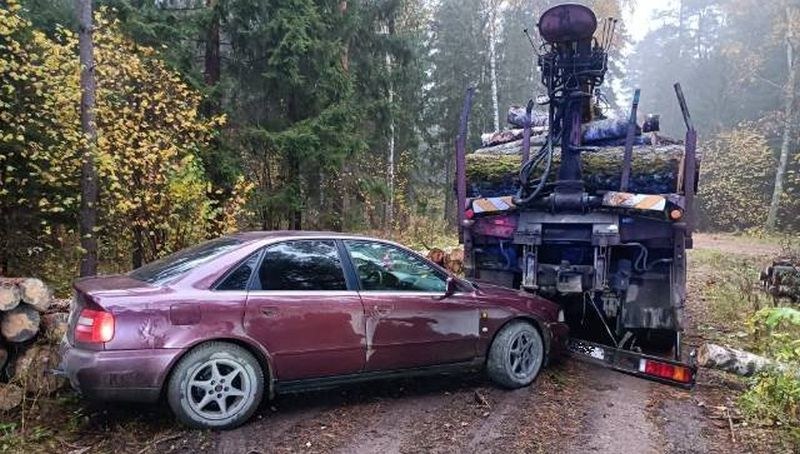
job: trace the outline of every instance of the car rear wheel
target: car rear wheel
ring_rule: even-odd
[[[230,429],[247,421],[257,409],[263,396],[264,382],[264,375],[259,363],[248,351],[237,345],[221,342],[210,342],[199,346],[188,353],[175,367],[168,384],[167,395],[170,406],[178,419],[187,426],[197,428]]]
[[[487,372],[491,380],[501,386],[512,389],[526,386],[533,382],[542,367],[544,356],[544,348],[542,338],[536,328],[526,321],[513,321],[504,327],[496,336],[490,348],[487,363]]]

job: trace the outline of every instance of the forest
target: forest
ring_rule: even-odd
[[[159,410],[98,412],[82,405],[52,373],[76,277],[126,272],[202,241],[242,230],[323,230],[353,232],[394,239],[418,251],[450,249],[458,243],[455,148],[466,93],[474,93],[466,143],[467,154],[488,146],[482,133],[511,133],[507,111],[547,95],[537,60],[544,45],[536,28],[538,19],[556,0],[0,0],[0,293],[0,299],[29,309],[36,330],[14,332],[26,339],[0,342],[0,404],[10,401],[7,389],[18,388],[16,406],[0,407],[0,452],[100,448],[122,452],[154,452],[166,441],[199,452],[234,452],[253,437],[179,431]],[[599,426],[616,400],[603,400],[605,389],[631,389],[622,414],[645,432],[668,452],[798,450],[800,436],[800,342],[799,282],[780,281],[780,271],[800,276],[797,232],[800,227],[800,2],[793,0],[583,0],[601,20],[617,18],[604,83],[594,98],[606,117],[626,121],[636,89],[641,89],[638,122],[656,113],[671,157],[684,155],[685,122],[672,86],[680,81],[698,133],[699,172],[694,249],[688,255],[685,340],[690,345],[713,342],[757,353],[788,367],[740,378],[704,371],[693,390],[679,395],[620,374],[608,377],[571,362],[550,368],[528,394],[506,394],[470,377],[436,385],[380,385],[361,393],[325,395],[321,409],[301,399],[275,402],[291,411],[263,410],[286,427],[252,438],[292,451],[346,452],[363,442],[345,421],[371,421],[398,444],[384,452],[477,451],[483,437],[493,440],[488,449],[506,452],[582,452],[606,430]],[[517,156],[505,155],[503,172],[518,184]],[[373,418],[385,403],[399,407],[397,418]],[[35,371],[46,383],[28,383],[25,368]],[[505,418],[509,421],[517,439],[502,432]]]
[[[478,147],[480,133],[502,129],[506,107],[535,98],[541,91],[533,47],[523,31],[534,27],[537,16],[552,2],[536,0],[372,0],[171,0],[157,1],[101,0],[94,7],[97,99],[95,156],[99,194],[94,232],[101,271],[123,271],[202,239],[235,229],[320,229],[387,232],[446,231],[454,226],[453,147],[464,91],[469,85],[476,88],[468,148]],[[662,114],[663,129],[681,139],[681,118],[670,86],[676,81],[683,83],[700,132],[703,153],[701,197],[704,230],[789,231],[800,223],[796,111],[796,25],[800,12],[792,2],[685,0],[655,16],[648,35],[634,43],[622,22],[612,52],[607,108],[623,115],[633,87],[643,88],[642,112]],[[81,131],[77,20],[72,0],[8,0],[2,8],[2,72],[0,140],[0,270],[6,275],[24,275],[39,269],[64,281],[76,274],[82,248],[79,231],[81,158],[86,139]],[[589,1],[600,17],[618,17],[636,1]]]

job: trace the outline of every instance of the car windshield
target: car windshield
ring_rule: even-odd
[[[182,250],[160,259],[147,264],[129,273],[131,278],[153,284],[161,284],[181,275],[197,266],[210,261],[241,244],[242,240],[230,237],[223,237],[199,244]]]

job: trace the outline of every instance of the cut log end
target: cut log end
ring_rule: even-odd
[[[30,305],[38,311],[41,312],[45,312],[49,307],[51,303],[53,295],[51,290],[44,282],[39,279],[33,278],[27,278],[20,282],[18,285],[21,291],[22,301]]]
[[[4,313],[0,325],[0,333],[7,341],[16,343],[28,341],[38,334],[41,316],[32,306],[22,303],[12,310]]]
[[[22,403],[23,397],[23,390],[19,386],[12,384],[6,384],[0,383],[0,411],[8,411],[17,407]]]
[[[0,284],[0,311],[8,311],[14,309],[21,302],[21,293],[19,289],[16,285],[5,283]]]

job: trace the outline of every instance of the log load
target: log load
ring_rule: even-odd
[[[521,165],[521,140],[482,150],[468,155],[466,164],[467,192],[469,197],[493,197],[510,195],[516,193],[518,176]],[[669,144],[657,146],[644,145],[634,147],[629,192],[639,193],[664,194],[676,192],[684,150],[682,145]],[[600,191],[619,190],[621,178],[624,147],[597,147],[582,153],[583,179],[589,193]],[[560,152],[557,148],[554,152],[553,167],[550,175],[553,180],[557,174]],[[533,155],[539,148],[532,148]]]
[[[762,371],[771,369],[795,374],[800,380],[800,370],[789,365],[782,363],[748,352],[714,344],[705,343],[697,350],[697,362],[699,366],[716,369],[742,376],[750,377]]]

